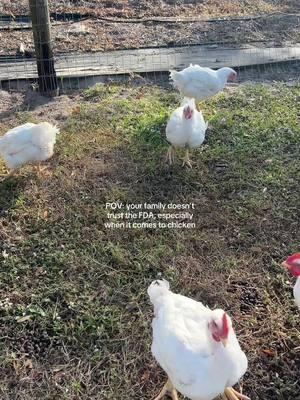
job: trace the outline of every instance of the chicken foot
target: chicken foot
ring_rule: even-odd
[[[191,159],[190,161],[189,154],[189,149],[186,149],[186,152],[185,157],[184,157],[182,166],[184,166],[186,165],[190,168],[192,168]]]
[[[169,378],[163,388],[159,394],[154,400],[159,400],[163,398],[166,395],[172,398],[172,400],[179,400],[178,397],[177,392],[170,380]]]
[[[40,174],[42,174],[47,168],[47,166],[42,166],[40,162],[36,164],[35,167],[36,171]]]
[[[225,393],[221,395],[222,399],[223,400],[250,400],[250,398],[238,392],[234,389],[231,387],[227,387],[224,392]]]
[[[172,165],[174,163],[175,159],[175,150],[174,146],[170,145],[172,146],[169,146],[166,156],[166,161],[170,164],[168,165]]]

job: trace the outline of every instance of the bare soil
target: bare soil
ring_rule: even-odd
[[[300,42],[300,17],[292,15],[279,15],[245,21],[197,22],[188,23],[172,22],[117,23],[89,19],[79,22],[73,22],[55,23],[52,28],[53,46],[56,54],[64,52],[89,52],[152,47],[201,44],[213,45],[218,44],[227,44],[239,46],[241,44],[252,43],[256,46],[272,45],[277,46],[286,46]],[[0,55],[16,55],[21,42],[24,43],[26,49],[29,53],[33,52],[33,39],[31,30],[1,30],[0,35],[1,44]]]
[[[106,0],[100,8],[97,1],[50,2],[51,11],[59,13],[69,12],[87,15],[83,21],[65,20],[57,22],[54,14],[52,28],[53,44],[55,53],[68,52],[82,52],[105,51],[117,49],[124,49],[195,44],[237,44],[255,42],[255,45],[288,45],[300,42],[300,26],[299,5],[297,1],[225,1],[210,0],[206,1],[154,1],[150,2],[128,1],[118,2]],[[8,29],[0,31],[1,48],[0,55],[18,56],[19,43],[24,43],[28,57],[33,51],[33,41],[31,29],[18,30]],[[4,0],[2,12],[8,15],[13,15],[27,12],[26,6],[27,2],[23,2],[20,8]],[[143,18],[148,20],[141,22],[114,22],[121,18]],[[260,18],[247,19],[239,19],[242,15],[264,15]],[[149,19],[158,17],[169,20],[154,21]],[[216,19],[218,17],[230,17],[230,20]],[[195,22],[179,22],[179,20],[192,20]],[[213,17],[212,21],[206,20]],[[283,14],[273,14],[279,12]]]
[[[214,16],[244,15],[251,14],[276,12],[280,11],[287,12],[294,12],[299,9],[299,4],[297,0],[253,0],[251,1],[243,0],[153,0],[149,1],[145,0],[122,0],[118,1],[112,0],[92,0],[88,1],[80,0],[49,0],[50,12],[57,13],[73,13],[88,14],[99,17],[100,16],[130,18],[138,18],[158,16],[174,17],[178,17],[182,18],[199,16],[203,17]],[[3,0],[0,10],[3,14],[8,14],[19,15],[28,13],[28,4],[27,0],[14,1],[8,0]]]

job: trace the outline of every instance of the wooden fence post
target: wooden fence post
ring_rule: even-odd
[[[54,60],[51,43],[50,16],[49,11],[48,0],[29,0],[30,11],[31,15],[33,33],[37,65],[39,81],[39,91],[44,95],[52,97],[53,96],[58,95],[59,91],[58,82],[54,65]]]

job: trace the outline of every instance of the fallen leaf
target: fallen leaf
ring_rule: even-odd
[[[31,320],[31,316],[27,315],[23,317],[22,317],[18,319],[17,318],[17,323],[21,323],[25,322],[29,320]]]
[[[37,267],[35,273],[38,277],[38,275],[43,275],[47,274],[47,270],[46,272],[43,267]]]
[[[65,368],[61,366],[62,367],[56,367],[52,369],[52,372],[56,373],[61,371]]]
[[[30,369],[34,368],[33,367],[33,364],[31,359],[26,359],[25,363],[24,361],[24,366]]]
[[[267,355],[271,357],[272,357],[276,356],[276,352],[274,350],[270,349],[262,349],[262,352]]]
[[[75,114],[79,114],[80,112],[80,106],[77,106],[72,109],[72,114],[74,115]]]
[[[145,371],[142,376],[141,378],[142,382],[148,381],[150,377],[150,373],[149,371]]]

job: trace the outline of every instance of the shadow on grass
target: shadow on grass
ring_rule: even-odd
[[[5,211],[9,210],[14,204],[16,199],[18,198],[20,194],[24,189],[28,180],[28,176],[7,175],[9,176],[3,178],[0,182],[0,214]]]

